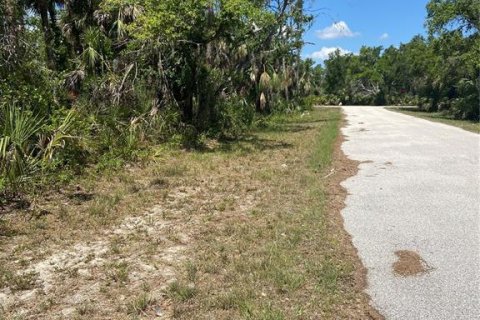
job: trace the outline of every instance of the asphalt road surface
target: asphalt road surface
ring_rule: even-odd
[[[343,130],[347,140],[341,148],[350,159],[362,161],[358,174],[342,183],[349,193],[343,214],[347,231],[352,235],[353,242],[368,272],[368,292],[372,298],[372,304],[388,319],[480,319],[480,136],[457,128],[393,112],[380,107],[343,107],[348,123]],[[428,266],[428,272],[406,277],[394,273],[393,264],[398,260],[395,251],[406,250],[418,253]]]

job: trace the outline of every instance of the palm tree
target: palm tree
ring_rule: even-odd
[[[22,4],[20,1],[12,0],[0,0],[0,16],[4,17],[0,23],[0,68],[4,67],[6,71],[14,67],[24,46],[20,40],[20,36],[23,28],[23,20],[24,12]]]
[[[51,20],[56,22],[54,3],[50,0],[28,0],[26,4],[28,8],[33,10],[40,16],[41,28],[44,35],[45,47],[48,65],[51,69],[55,67],[54,42],[54,38],[53,27],[49,19],[49,8],[52,15]],[[50,8],[53,6],[53,9]]]

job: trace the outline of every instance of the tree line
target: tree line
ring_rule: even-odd
[[[65,179],[92,163],[101,166],[117,165],[123,161],[135,159],[150,144],[168,141],[194,147],[203,137],[234,138],[251,125],[256,115],[293,110],[305,106],[305,98],[313,89],[313,62],[302,60],[300,54],[303,44],[302,35],[313,19],[305,10],[303,0],[30,0],[0,0],[0,190],[18,190],[28,181],[45,179],[49,173],[62,170]]]
[[[151,145],[165,142],[195,148],[207,137],[229,139],[237,137],[250,127],[259,115],[291,111],[307,107],[313,103],[376,104],[414,104],[430,111],[443,110],[458,118],[479,119],[479,102],[480,42],[479,35],[480,2],[474,0],[432,0],[427,4],[429,38],[418,36],[397,48],[363,47],[357,55],[335,53],[321,66],[301,57],[304,33],[314,19],[305,9],[303,0],[0,0],[0,193],[15,193],[26,186],[68,180],[90,165],[100,169],[120,166],[145,154]]]
[[[479,94],[480,90],[480,0],[431,0],[427,6],[427,19],[428,37],[416,36],[409,42],[396,47],[392,46],[385,49],[381,47],[362,47],[358,54],[349,54],[343,55],[338,51],[332,54],[320,71],[322,84],[322,102],[361,105],[415,105],[427,111],[442,111],[456,118],[463,119],[479,120],[480,104]]]

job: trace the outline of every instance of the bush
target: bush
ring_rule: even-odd
[[[474,82],[474,81],[464,79],[458,84],[457,88],[459,97],[452,100],[450,113],[456,118],[463,119],[479,120],[480,106],[480,102],[479,91]]]
[[[45,124],[45,120],[35,116],[30,112],[18,108],[12,105],[3,105],[0,111],[0,120],[2,127],[2,135],[0,139],[0,173],[4,180],[3,183],[7,191],[16,192],[19,188],[31,174],[39,168],[39,160],[36,156],[39,152],[37,146],[40,141],[39,137]]]
[[[214,137],[231,138],[237,138],[250,127],[253,121],[255,114],[254,106],[250,105],[247,100],[235,95],[227,99],[219,102],[216,107],[216,112],[217,116],[215,122],[209,131],[209,135]]]
[[[313,105],[311,106],[320,105],[338,105],[342,102],[338,96],[331,94],[322,94],[324,95],[315,96],[311,96],[306,99],[309,99],[307,103]]]
[[[34,114],[27,109],[5,104],[0,107],[0,122],[2,131],[2,135],[0,139],[0,172],[3,179],[2,183],[4,191],[17,192],[33,174],[39,170],[43,170],[53,159],[55,150],[63,147],[67,139],[71,138],[68,134],[73,122],[73,111],[68,113],[63,119],[55,128],[48,124],[47,120]]]

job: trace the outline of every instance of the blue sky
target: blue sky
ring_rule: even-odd
[[[337,47],[346,52],[358,52],[362,45],[387,47],[391,45],[397,46],[401,43],[406,43],[414,36],[418,34],[425,34],[426,5],[429,0],[306,0],[306,6],[316,17],[313,26],[306,34],[304,38],[306,42],[315,43],[306,45],[303,51],[303,57],[313,57],[318,63]]]

